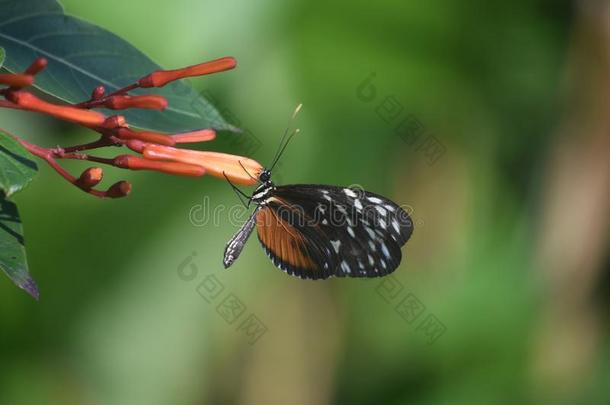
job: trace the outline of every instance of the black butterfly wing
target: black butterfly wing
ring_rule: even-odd
[[[413,229],[411,218],[402,208],[384,197],[361,190],[322,185],[288,185],[276,187],[265,202],[257,217],[257,228],[260,242],[274,263],[289,274],[304,278],[353,277],[379,277],[390,273],[397,268],[401,260],[401,247],[409,238]]]

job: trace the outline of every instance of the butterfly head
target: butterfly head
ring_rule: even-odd
[[[264,169],[259,175],[259,179],[262,183],[266,183],[270,181],[271,179],[271,171],[268,169]]]
[[[273,183],[271,180],[271,170],[265,169],[259,174],[258,179],[261,184],[255,189],[250,199],[253,203],[259,204],[266,200],[268,196],[275,188]]]

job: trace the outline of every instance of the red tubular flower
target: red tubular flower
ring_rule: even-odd
[[[119,167],[134,170],[153,170],[169,174],[186,176],[197,177],[201,176],[205,174],[205,169],[200,166],[185,163],[147,160],[133,155],[119,155],[114,160],[114,164]]]
[[[239,156],[215,152],[197,151],[180,149],[159,145],[149,144],[144,146],[143,154],[145,158],[152,160],[168,160],[191,164],[203,167],[207,173],[223,179],[225,174],[229,179],[235,183],[245,185],[251,185],[255,184],[259,174],[263,169],[262,165],[254,160]]]
[[[235,59],[231,57],[224,57],[215,60],[195,65],[180,69],[172,70],[162,70],[156,71],[140,79],[138,82],[139,87],[145,88],[152,87],[163,87],[168,83],[182,78],[205,75],[233,69],[237,63]]]
[[[126,181],[119,181],[111,186],[106,192],[104,196],[111,198],[121,198],[127,196],[131,191],[132,187],[130,183]]]
[[[119,110],[131,108],[135,108],[159,110],[163,110],[167,107],[168,103],[164,97],[157,95],[141,95],[137,96],[119,95],[109,97],[102,105],[108,108],[115,110]]]
[[[9,92],[6,96],[10,101],[16,104],[23,109],[42,113],[54,116],[60,119],[77,123],[89,126],[95,126],[103,124],[106,118],[102,113],[77,108],[69,106],[62,106],[49,103],[38,98],[30,93],[22,91]]]
[[[103,175],[103,170],[98,167],[92,167],[85,170],[77,180],[76,179],[75,185],[84,190],[88,190],[94,187],[102,181]]]
[[[149,131],[135,131],[128,128],[119,128],[117,131],[117,136],[122,139],[127,140],[133,139],[142,141],[152,143],[169,146],[174,146],[176,142],[172,137],[167,135],[155,132]]]
[[[211,129],[203,129],[195,131],[171,135],[176,144],[189,143],[194,143],[214,140],[216,136],[215,130]]]
[[[48,63],[47,59],[43,57],[39,57],[28,67],[24,73],[33,76],[45,69]]]
[[[252,159],[223,153],[188,150],[174,148],[176,144],[203,142],[215,139],[216,133],[214,129],[204,129],[182,133],[168,134],[150,131],[137,131],[129,128],[127,120],[121,115],[107,116],[91,109],[101,107],[116,110],[136,108],[158,110],[166,109],[169,101],[160,95],[130,95],[129,91],[149,87],[161,87],[175,80],[188,77],[205,75],[231,69],[236,66],[236,60],[230,56],[176,70],[159,70],[107,95],[104,86],[98,86],[92,92],[89,100],[71,105],[49,103],[20,88],[33,85],[35,75],[44,70],[48,63],[46,58],[38,58],[22,73],[0,74],[0,86],[8,86],[0,90],[0,94],[7,100],[0,100],[0,108],[11,108],[43,113],[65,121],[70,121],[98,132],[101,136],[98,140],[68,147],[43,148],[15,137],[28,151],[44,160],[67,181],[90,194],[97,197],[118,198],[127,196],[133,187],[126,181],[119,181],[104,191],[94,188],[103,180],[103,170],[97,166],[88,168],[77,178],[59,164],[59,159],[74,159],[111,165],[132,170],[151,170],[176,175],[198,177],[208,173],[222,179],[227,178],[236,184],[253,185],[263,169],[262,165]],[[142,155],[122,155],[112,158],[89,154],[85,151],[111,146],[123,146]]]
[[[29,74],[0,73],[0,84],[8,85],[14,88],[20,88],[27,87],[32,85],[34,81],[34,77]]]

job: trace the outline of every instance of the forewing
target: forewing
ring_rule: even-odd
[[[266,217],[281,221],[273,233],[261,238],[261,230],[259,226],[259,238],[268,253],[280,268],[286,253],[280,247],[292,243],[299,247],[314,264],[304,268],[284,263],[285,271],[304,278],[325,278],[330,276],[377,277],[392,273],[401,262],[401,247],[409,238],[413,229],[411,218],[403,209],[391,201],[381,196],[361,190],[321,185],[289,185],[277,187],[267,202],[265,209],[270,210]],[[269,242],[276,233],[294,242],[276,242],[276,248],[270,247]]]
[[[291,210],[281,207],[282,203],[275,198],[271,203],[260,209],[256,219],[257,233],[264,250],[275,265],[289,274],[302,278],[315,279],[327,278],[333,275],[332,270],[335,266],[334,257],[330,255],[329,249],[325,247],[324,235],[312,228],[296,225],[301,221],[295,218],[297,214]]]

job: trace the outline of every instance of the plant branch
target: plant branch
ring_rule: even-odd
[[[134,83],[119,89],[114,92],[100,98],[96,99],[92,97],[88,100],[74,105],[76,107],[85,109],[89,109],[101,106],[102,105],[107,102],[108,99],[114,96],[127,94],[130,91],[141,87],[138,83]]]
[[[94,196],[101,198],[109,197],[108,191],[102,191],[91,188],[82,188],[78,183],[78,179],[65,170],[55,159],[55,155],[54,150],[38,146],[30,143],[12,134],[5,130],[2,130],[10,135],[22,145],[23,145],[26,150],[32,154],[46,161],[59,175],[72,184],[84,191]]]
[[[118,140],[113,137],[107,136],[103,136],[96,141],[84,144],[63,148],[63,152],[66,153],[79,152],[79,151],[95,149],[110,146],[120,146]]]
[[[5,131],[24,147],[31,154],[43,160],[67,181],[84,191],[97,197],[119,198],[128,195],[132,186],[126,181],[116,182],[105,191],[93,189],[104,179],[101,167],[89,167],[78,177],[73,176],[59,163],[59,159],[71,159],[98,163],[129,170],[152,170],[173,175],[199,177],[207,173],[219,177],[221,173],[241,184],[254,184],[257,180],[252,176],[243,179],[243,168],[241,161],[247,162],[253,173],[258,173],[263,169],[259,163],[242,157],[217,153],[204,153],[192,150],[176,148],[177,144],[211,141],[217,136],[211,128],[175,134],[168,134],[151,131],[131,129],[124,115],[108,115],[91,109],[98,107],[112,110],[145,109],[162,111],[167,108],[168,100],[160,94],[147,94],[129,95],[130,91],[137,89],[159,88],[182,78],[205,75],[232,69],[236,66],[235,58],[227,57],[174,70],[157,70],[124,87],[106,95],[104,86],[97,86],[91,93],[89,100],[73,105],[39,98],[26,88],[33,85],[36,75],[46,68],[48,61],[44,58],[37,58],[24,72],[0,74],[0,107],[41,113],[97,132],[100,137],[94,141],[67,147],[47,148],[32,144]],[[92,155],[82,152],[111,146],[125,146],[140,155],[124,154],[110,158]],[[239,168],[235,162],[240,162]]]

